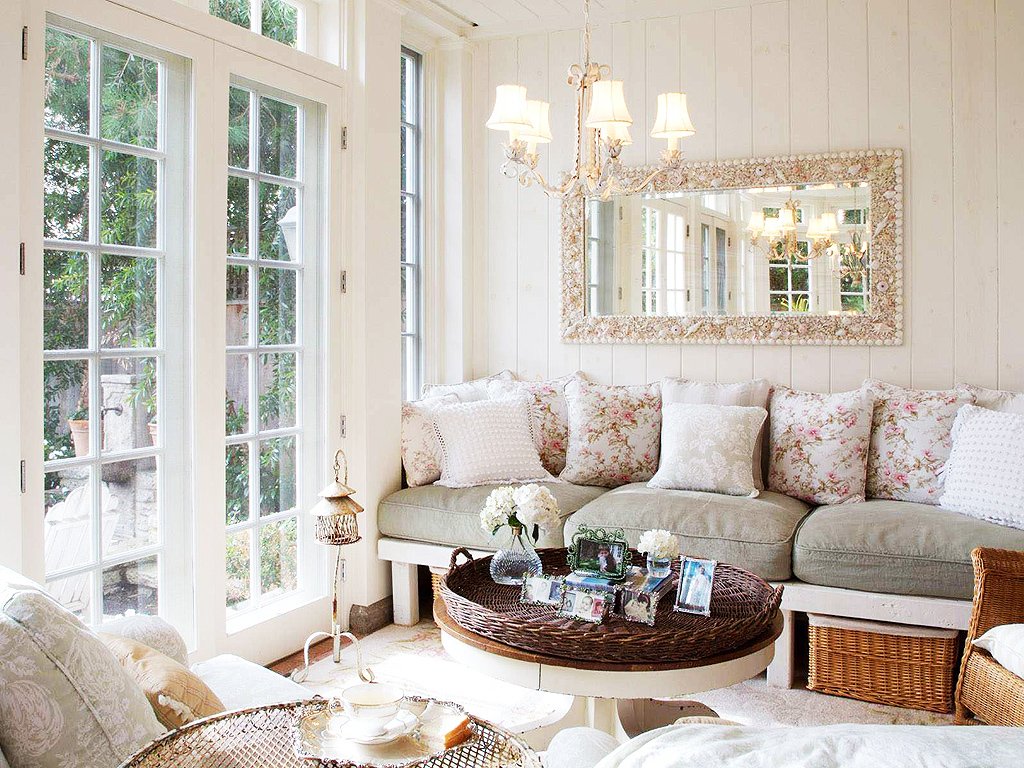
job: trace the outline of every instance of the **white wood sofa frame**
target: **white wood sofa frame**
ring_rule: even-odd
[[[785,587],[781,608],[784,619],[784,630],[775,645],[775,654],[767,672],[768,684],[778,687],[790,688],[794,685],[795,613],[819,613],[836,616],[930,627],[967,630],[973,601],[943,598],[886,594],[815,585],[792,580],[782,583]],[[454,547],[382,537],[378,542],[378,558],[391,563],[395,624],[410,626],[420,621],[418,594],[418,566],[428,566],[435,574],[447,570]],[[475,557],[493,554],[490,550],[470,550]]]

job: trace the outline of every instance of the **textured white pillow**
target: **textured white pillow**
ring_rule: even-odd
[[[422,388],[421,397],[430,398],[453,394],[463,403],[484,400],[488,399],[487,385],[492,381],[515,381],[518,377],[511,371],[506,369],[496,374],[466,382],[451,384],[424,384]]]
[[[661,457],[658,471],[648,483],[649,487],[682,490],[700,491],[754,497],[759,493],[754,481],[753,453],[768,412],[764,408],[739,406],[679,403],[662,407]]]
[[[662,402],[664,407],[676,403],[728,405],[767,408],[771,384],[766,378],[727,384],[704,382],[673,378],[664,378],[661,383]],[[757,441],[753,457],[753,468],[755,484],[760,491],[765,488],[762,469],[764,458],[765,443],[767,439],[767,429],[763,427]]]
[[[958,412],[952,431],[953,445],[944,473],[944,491],[939,501],[941,507],[1003,525],[1024,529],[1024,415],[1000,412],[965,404]]]
[[[435,412],[433,424],[441,450],[441,478],[438,484],[449,487],[467,487],[493,482],[510,483],[554,480],[542,465],[532,432],[530,407],[526,400],[510,399],[464,403],[447,406]]]
[[[1008,391],[989,389],[968,384],[958,384],[957,388],[966,390],[975,396],[975,405],[992,410],[1024,415],[1024,393]]]
[[[994,627],[973,641],[974,645],[987,651],[991,654],[994,660],[1016,676],[1024,678],[1024,624],[1008,624]]]
[[[417,401],[403,403],[402,412],[401,455],[408,485],[412,487],[433,483],[440,478],[440,448],[433,427],[433,415],[439,408],[458,403],[458,397],[452,393],[439,397],[427,398]]]

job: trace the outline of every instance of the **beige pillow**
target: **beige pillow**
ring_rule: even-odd
[[[990,389],[968,384],[957,384],[956,388],[965,390],[974,395],[976,405],[986,409],[1015,414],[1024,414],[1024,392],[1018,392]]]
[[[169,728],[180,727],[194,720],[222,712],[226,709],[219,699],[201,679],[175,660],[141,643],[130,639],[97,632],[99,637],[144,692],[161,724]]]
[[[518,377],[511,371],[507,369],[495,374],[466,382],[451,384],[423,384],[421,398],[433,398],[453,394],[457,396],[460,402],[465,403],[488,399],[488,384],[493,381],[515,381]]]

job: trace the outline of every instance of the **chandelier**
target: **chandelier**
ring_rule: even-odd
[[[663,93],[657,97],[657,117],[650,136],[667,140],[667,147],[661,154],[659,164],[639,182],[629,181],[619,158],[622,147],[633,143],[629,131],[632,120],[625,102],[623,81],[610,79],[611,67],[590,61],[591,32],[589,18],[589,0],[584,0],[583,63],[569,66],[567,82],[576,92],[574,163],[559,185],[550,184],[538,170],[537,145],[553,141],[549,120],[550,102],[528,99],[526,87],[514,84],[497,85],[494,108],[485,126],[494,130],[508,131],[509,141],[503,144],[505,159],[500,171],[508,178],[517,179],[526,188],[535,183],[551,196],[558,197],[579,192],[607,199],[613,194],[632,194],[645,189],[661,174],[680,170],[683,154],[678,148],[678,139],[696,134],[688,114],[685,93]]]

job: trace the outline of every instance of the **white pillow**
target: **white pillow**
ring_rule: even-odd
[[[438,397],[427,398],[417,401],[403,403],[402,412],[401,455],[408,485],[412,487],[433,483],[440,478],[440,448],[433,427],[433,415],[439,408],[458,403],[458,397],[452,393]]]
[[[711,492],[731,495],[756,497],[759,492],[754,482],[753,453],[768,412],[764,408],[739,406],[677,403],[662,408],[661,458],[658,471],[648,483],[648,487]]]
[[[973,645],[988,651],[996,662],[1018,677],[1024,678],[1024,624],[1007,624],[991,628],[979,638],[973,640]]]
[[[952,431],[953,445],[944,473],[944,491],[939,502],[942,507],[1002,525],[1024,529],[1024,415],[999,412],[965,404],[958,412]]]
[[[704,382],[673,378],[664,378],[661,383],[661,390],[663,406],[678,403],[728,405],[767,408],[771,384],[766,378],[727,384]],[[762,428],[758,438],[753,456],[753,468],[755,484],[760,491],[765,488],[763,473],[764,451],[767,438],[767,428]]]
[[[532,432],[532,420],[528,401],[509,399],[466,403],[447,406],[435,412],[433,425],[441,450],[441,477],[438,484],[452,488],[466,487],[495,482],[505,483],[549,481],[554,479],[542,466]]]
[[[975,405],[992,410],[1024,415],[1024,393],[983,388],[968,384],[958,384],[957,388],[966,390],[975,396]]]
[[[517,378],[515,374],[506,369],[496,374],[467,382],[451,384],[424,384],[422,388],[421,397],[426,398],[438,397],[450,394],[456,395],[461,402],[470,402],[488,399],[487,385],[490,381],[515,381]]]

